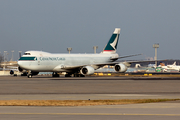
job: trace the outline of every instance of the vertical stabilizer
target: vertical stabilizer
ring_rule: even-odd
[[[104,49],[101,53],[111,53],[109,54],[113,53],[116,53],[117,46],[119,38],[120,32],[121,29],[119,28],[115,28],[115,29],[110,39]]]
[[[173,64],[173,66],[176,66],[176,60]]]

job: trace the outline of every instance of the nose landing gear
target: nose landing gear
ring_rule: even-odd
[[[28,74],[27,76],[28,78],[32,78],[32,74]]]

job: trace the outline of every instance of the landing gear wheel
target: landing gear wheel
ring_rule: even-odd
[[[23,72],[25,73],[21,74],[21,76],[27,76],[28,73],[27,72]]]
[[[28,78],[32,78],[32,74],[30,74],[29,73]]]
[[[74,77],[79,77],[79,74],[74,74]]]
[[[17,74],[15,74],[13,75],[17,77]]]
[[[85,77],[85,75],[80,74],[79,77]]]
[[[52,77],[59,77],[59,74],[55,72],[53,72]]]
[[[80,74],[74,74],[74,77],[86,77],[84,75]]]
[[[71,74],[66,74],[65,77],[71,77]]]

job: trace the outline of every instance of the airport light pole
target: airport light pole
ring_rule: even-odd
[[[70,53],[72,50],[72,49],[73,48],[69,47],[68,46],[67,51],[69,51],[69,55]]]
[[[10,51],[12,52],[12,56],[11,61],[13,61],[13,56],[14,50]]]
[[[4,64],[3,71],[5,71],[5,55],[7,52],[8,51],[4,51]],[[4,72],[4,74],[5,74],[5,73]]]
[[[9,53],[7,51],[6,56],[7,54],[6,59],[8,63],[8,57]]]
[[[155,43],[154,45],[153,43],[153,48],[155,48],[155,55],[154,60],[157,60],[157,48],[159,48],[159,43]],[[157,66],[157,61],[155,61],[155,65]]]
[[[94,52],[95,55],[96,53],[97,48],[98,50],[98,46],[93,46]]]
[[[1,52],[0,50],[0,67],[1,65],[2,59]]]
[[[19,58],[20,60],[21,56],[22,51],[19,51]]]

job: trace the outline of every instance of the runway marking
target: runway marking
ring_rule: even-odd
[[[0,113],[0,115],[97,115],[97,116],[101,115],[116,116],[114,115],[121,116],[180,116],[180,114],[137,114],[123,113]]]

